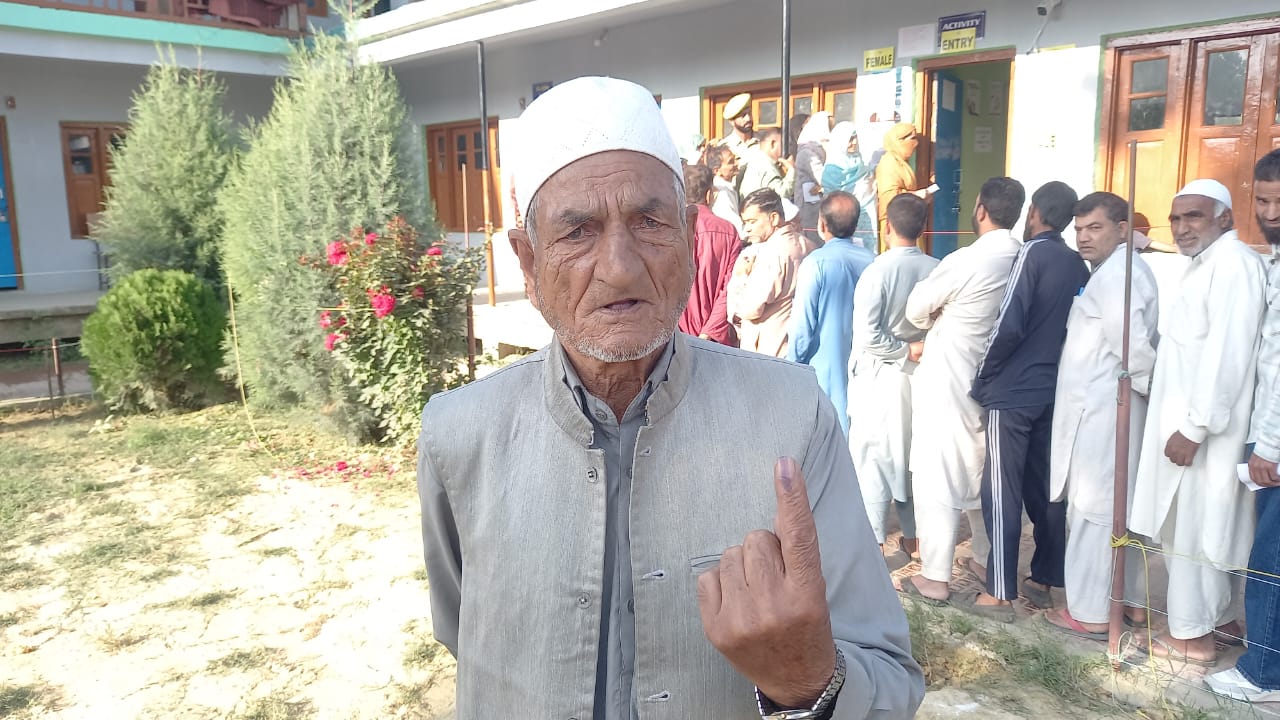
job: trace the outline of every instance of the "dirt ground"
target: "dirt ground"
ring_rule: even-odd
[[[0,464],[4,469],[0,517],[0,718],[226,718],[262,720],[293,718],[451,718],[453,661],[432,639],[411,459],[395,454],[357,453],[315,430],[298,432],[294,423],[258,419],[268,445],[257,443],[237,407],[229,406],[174,419],[109,420],[90,409],[54,421],[45,413],[0,417]]]
[[[302,413],[246,416],[240,406],[228,405],[186,415],[120,419],[86,405],[59,412],[0,413],[0,718],[277,720],[453,717],[454,666],[450,654],[432,640],[411,453],[348,446]],[[1075,648],[1047,640],[1021,621],[1010,633],[949,610],[909,606],[916,655],[926,667],[931,688],[919,718],[1080,718],[1133,717],[1193,720],[1221,716],[1174,706],[1137,711],[1111,696],[1100,648]]]

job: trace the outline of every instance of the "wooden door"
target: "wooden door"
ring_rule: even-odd
[[[496,157],[497,143],[497,119],[491,119],[489,125],[490,170],[486,173],[481,171],[483,161],[482,138],[477,121],[435,127],[427,129],[431,193],[437,209],[438,220],[448,231],[483,231],[485,222],[483,190],[487,173],[489,194],[489,218],[496,225],[501,223],[500,191],[497,180],[500,176]]]
[[[739,93],[746,92],[752,95],[751,109],[755,128],[780,127],[782,123],[781,104],[781,84],[779,80],[773,80],[704,89],[703,110],[703,134],[711,140],[727,137],[732,131],[732,123],[722,118],[727,101]],[[798,76],[792,79],[790,116],[811,115],[817,111],[830,111],[837,121],[853,119],[853,98],[856,76],[852,71],[819,75]]]
[[[1184,135],[1184,95],[1186,83],[1186,43],[1174,44],[1125,51],[1120,57],[1115,79],[1116,88],[1112,127],[1110,188],[1123,197],[1128,193],[1129,141],[1137,140],[1136,187],[1133,211],[1149,220],[1151,238],[1172,243],[1166,220],[1172,198],[1180,185],[1179,169]],[[1134,225],[1147,225],[1138,217]]]
[[[105,198],[105,188],[111,184],[110,174],[111,152],[123,142],[124,130],[121,126],[109,125],[63,124],[62,129],[63,152],[68,204],[72,238],[86,238],[90,236],[89,216],[102,211]]]

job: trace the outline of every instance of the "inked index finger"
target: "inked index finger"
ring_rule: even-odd
[[[789,456],[777,459],[774,470],[777,501],[777,513],[775,519],[775,534],[779,539],[786,577],[803,584],[821,579],[821,567],[817,529],[810,506],[805,480],[798,463]]]

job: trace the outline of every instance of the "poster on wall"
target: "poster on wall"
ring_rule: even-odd
[[[911,67],[897,67],[890,71],[859,76],[855,104],[854,120],[859,140],[859,151],[867,163],[874,165],[882,155],[884,134],[895,124],[901,122],[914,122],[914,73]]]
[[[1005,82],[997,80],[989,82],[989,95],[988,114],[994,116],[999,116],[1005,114],[1006,106]]]
[[[973,150],[975,154],[987,154],[992,152],[993,148],[993,128],[989,126],[980,126],[974,128],[974,139]]]
[[[967,79],[965,83],[964,96],[967,114],[971,116],[977,116],[981,115],[983,111],[982,106],[983,97],[981,81],[976,79]]]
[[[533,83],[532,88],[532,97],[535,101],[540,96],[551,89],[553,87],[553,83],[549,81],[543,82]]]

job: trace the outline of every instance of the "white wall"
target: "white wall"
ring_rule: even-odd
[[[1011,172],[1033,187],[1053,174],[1085,192],[1092,182],[1096,128],[1099,50],[1102,35],[1191,23],[1205,23],[1257,13],[1262,9],[1256,0],[1223,0],[1211,4],[1192,0],[1166,0],[1155,14],[1151,3],[1102,0],[1066,0],[1045,28],[1038,47],[1077,45],[1077,50],[1025,56],[1041,23],[1034,0],[990,0],[968,3],[910,0],[859,4],[846,0],[793,0],[792,75],[860,68],[864,50],[896,44],[898,27],[936,22],[938,16],[982,9],[987,11],[986,33],[978,49],[1013,46],[1019,51],[1011,100]],[[780,14],[776,0],[736,0],[733,4],[609,28],[600,48],[592,43],[602,28],[554,41],[523,45],[497,44],[487,53],[488,111],[505,119],[518,118],[521,98],[530,99],[533,82],[559,82],[585,74],[610,75],[634,80],[663,96],[663,112],[676,137],[700,128],[700,92],[704,87],[780,76]],[[416,122],[425,125],[479,117],[474,49],[395,66]]]
[[[0,108],[7,124],[13,198],[15,202],[20,257],[26,277],[24,291],[35,293],[93,290],[99,287],[95,273],[84,271],[96,268],[93,242],[71,238],[59,122],[125,122],[132,96],[145,76],[146,68],[136,66],[34,59],[0,55],[0,97],[13,96],[16,109]],[[222,76],[228,86],[227,106],[241,119],[265,115],[270,106],[273,78],[242,76]]]

